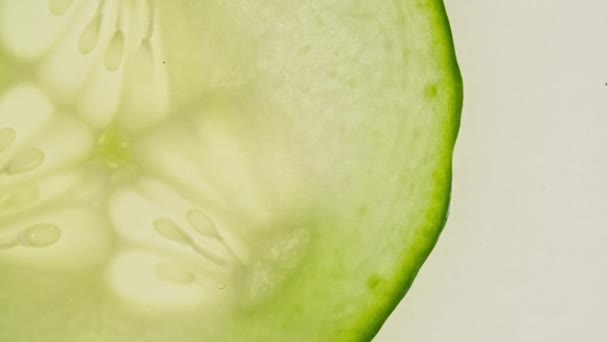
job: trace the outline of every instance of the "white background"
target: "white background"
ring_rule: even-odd
[[[451,22],[459,60],[465,83],[465,102],[460,135],[455,156],[453,201],[450,219],[440,240],[408,294],[377,336],[375,342],[537,342],[608,341],[608,91],[608,0],[445,0]]]

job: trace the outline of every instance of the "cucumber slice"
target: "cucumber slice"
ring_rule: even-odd
[[[353,341],[370,339],[405,293],[445,224],[451,181],[451,156],[457,132],[463,92],[444,9],[440,0],[394,1],[308,1],[0,0],[0,304],[0,341]]]

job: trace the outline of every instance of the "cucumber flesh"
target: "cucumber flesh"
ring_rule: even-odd
[[[0,341],[352,341],[370,339],[406,291],[437,238],[445,220],[451,181],[451,156],[458,126],[462,89],[443,6],[438,0],[405,1],[270,1],[0,0],[0,280]]]

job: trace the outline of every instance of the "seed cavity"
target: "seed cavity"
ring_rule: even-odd
[[[42,164],[44,160],[45,155],[40,149],[36,148],[31,148],[20,153],[9,162],[5,169],[6,173],[10,175],[14,175],[30,171],[36,168]]]
[[[201,211],[197,209],[190,209],[186,214],[186,218],[191,227],[201,234],[211,237],[219,237],[214,223],[210,217]]]
[[[230,261],[212,252],[208,251],[205,247],[194,242],[194,240],[179,226],[174,221],[164,218],[159,218],[153,221],[154,230],[161,236],[167,240],[175,242],[191,247],[192,250],[204,258],[222,267],[227,267],[230,265]],[[192,215],[197,219],[201,220],[205,218],[205,216],[199,215]],[[224,243],[224,244],[228,250],[230,248]],[[196,222],[197,223],[202,223],[206,221]]]
[[[155,271],[157,275],[160,279],[174,284],[181,285],[187,285],[193,283],[195,280],[195,276],[191,273],[176,266],[167,262],[160,262],[155,267]]]
[[[103,17],[102,13],[99,13],[93,17],[89,23],[85,28],[82,33],[80,37],[79,44],[79,49],[82,54],[87,54],[94,50],[97,46],[99,41]]]
[[[73,1],[74,0],[49,0],[49,9],[50,13],[56,16],[60,16],[66,13],[67,11],[70,7]]]
[[[194,244],[193,243],[192,248],[196,253],[221,267],[227,267],[230,265],[230,261],[227,260],[210,252],[201,246]]]
[[[61,236],[61,231],[58,226],[52,224],[48,224],[39,224],[26,229],[19,234],[18,241],[21,246],[26,247],[38,247],[36,248],[46,247],[50,246],[58,242]]]
[[[187,245],[192,245],[193,243],[192,238],[188,235],[174,222],[170,220],[163,218],[159,218],[154,221],[153,224],[155,231],[161,236],[168,240],[176,242]]]
[[[0,128],[0,152],[1,152],[7,148],[15,141],[16,137],[16,133],[14,129],[10,127],[4,127]]]
[[[154,34],[154,29],[155,11],[153,6],[150,1],[146,1],[147,12],[144,17],[145,33],[137,50],[135,58],[136,59],[135,64],[136,68],[135,73],[138,80],[143,83],[149,83],[154,77],[154,52],[152,46],[151,40]]]
[[[154,75],[154,59],[153,50],[149,39],[143,39],[138,49],[136,54],[135,61],[135,73],[137,78],[140,82],[147,83],[153,79]]]
[[[121,68],[128,58],[134,57],[134,74],[137,80],[143,83],[149,83],[154,77],[154,51],[152,39],[154,34],[155,7],[151,1],[143,0],[143,6],[139,12],[142,17],[141,22],[143,26],[140,30],[128,27],[129,23],[126,5],[121,2],[116,3],[119,9],[115,23],[108,23],[103,11],[107,9],[106,0],[99,0],[96,11],[80,35],[78,46],[79,52],[85,55],[90,53],[97,48],[103,36],[109,33],[111,36],[105,50],[104,66],[107,71],[114,72]],[[50,0],[49,7],[52,13],[64,13],[69,7],[73,0]],[[102,28],[111,24],[114,28],[108,32]],[[127,46],[127,42],[132,42],[138,46]],[[130,51],[134,51],[134,55],[130,56]]]
[[[144,37],[144,40],[149,40],[153,37],[154,32],[155,10],[153,5],[152,4],[150,0],[146,1],[147,12],[147,16],[145,17],[146,33]]]
[[[123,62],[125,51],[125,38],[124,33],[119,28],[113,35],[107,48],[104,61],[106,69],[109,71],[115,71],[119,69]]]
[[[248,259],[247,253],[238,240],[233,237],[220,233],[213,219],[202,211],[198,209],[191,209],[186,214],[186,218],[191,227],[203,236],[214,239],[222,244],[234,259],[242,264],[246,264]],[[211,258],[205,250],[199,246],[193,246],[193,248],[196,252],[205,257]],[[219,264],[224,262],[223,258],[222,260],[215,260],[213,261]]]

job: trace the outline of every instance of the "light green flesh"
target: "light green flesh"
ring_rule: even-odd
[[[357,341],[370,339],[402,296],[435,242],[445,220],[450,187],[450,165],[462,94],[443,5],[436,0],[397,1],[143,0],[0,0],[0,304],[0,341],[125,341]]]

